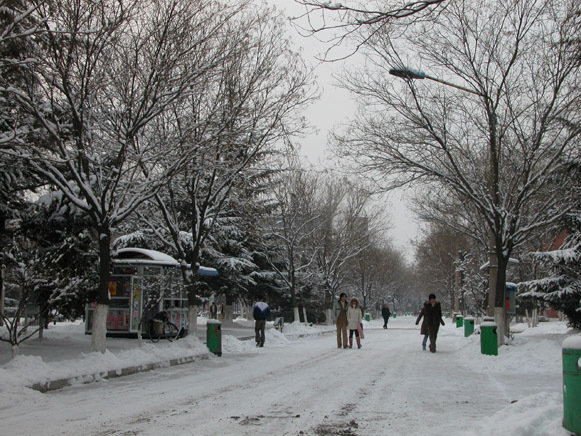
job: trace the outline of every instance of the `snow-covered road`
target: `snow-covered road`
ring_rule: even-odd
[[[397,320],[386,332],[377,321],[367,330],[362,349],[336,349],[334,333],[281,345],[267,345],[262,349],[251,349],[243,353],[225,353],[222,357],[67,389],[33,397],[30,405],[3,417],[2,427],[14,435],[252,435],[454,435],[481,434],[474,425],[523,397],[538,393],[561,393],[561,374],[554,371],[541,375],[509,367],[500,377],[493,376],[499,366],[492,368],[475,364],[466,354],[475,352],[477,338],[463,338],[460,330],[447,325],[441,332],[436,355],[421,350],[421,337],[411,318]],[[471,350],[466,349],[467,340],[472,342]]]

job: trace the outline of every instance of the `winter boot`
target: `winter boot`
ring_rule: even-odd
[[[356,339],[357,345],[360,350],[361,347],[361,341],[360,337],[356,337]]]
[[[353,343],[353,339],[351,338],[349,338],[349,348],[352,348]]]
[[[422,344],[422,347],[423,351],[426,351],[426,345],[424,344]]]

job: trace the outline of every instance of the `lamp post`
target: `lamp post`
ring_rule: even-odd
[[[498,345],[504,344],[504,334],[506,327],[504,296],[504,289],[501,289],[502,295],[498,295],[497,280],[498,261],[496,251],[496,235],[491,227],[489,235],[489,261],[488,265],[489,277],[489,296],[488,315],[494,316],[500,332],[498,336]],[[498,164],[496,156],[496,117],[494,113],[490,113],[491,130],[490,151],[489,155],[490,159],[490,170],[488,184],[489,191],[492,199],[494,210],[498,209],[499,202],[498,193]],[[409,80],[420,80],[427,79],[488,99],[489,97],[477,91],[427,75],[422,71],[413,70],[408,68],[393,68],[389,70],[389,74],[401,78]]]

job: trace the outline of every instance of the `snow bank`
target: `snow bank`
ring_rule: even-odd
[[[336,327],[335,326],[321,325],[305,325],[304,323],[296,322],[292,322],[294,323],[284,324],[283,331],[284,335],[290,336],[313,335],[321,334],[327,332],[331,331],[335,331]]]
[[[86,375],[104,373],[111,371],[120,371],[124,368],[144,366],[153,363],[192,357],[208,353],[206,346],[196,337],[190,336],[179,341],[155,344],[144,343],[142,347],[124,350],[114,353],[108,350],[104,353],[97,352],[87,353],[81,353],[78,358],[48,363],[38,356],[18,356],[6,363],[0,370],[0,397],[4,386],[29,386],[38,383],[44,383],[50,380],[57,380],[67,378],[81,378]]]
[[[229,335],[222,335],[222,353],[230,353],[232,354],[239,353],[256,352],[255,342],[247,340],[248,341],[242,341],[233,336]]]
[[[568,432],[562,427],[563,411],[562,394],[542,392],[522,398],[483,420],[478,423],[471,434],[475,436],[496,436],[500,435],[523,436],[570,436]]]
[[[498,356],[481,355],[479,334],[466,338],[465,345],[458,350],[459,357],[464,364],[479,372],[496,373],[500,371],[504,373],[519,373],[526,372],[543,374],[548,372],[557,374],[561,372],[561,348],[558,342],[547,339],[536,341],[531,341],[524,338],[516,338],[511,345],[499,347]]]
[[[565,322],[557,321],[552,321],[550,322],[545,322],[539,323],[537,327],[533,328],[529,328],[527,324],[523,323],[517,324],[511,327],[511,331],[517,332],[518,336],[535,336],[551,334],[567,334],[573,332],[573,329],[567,327]]]

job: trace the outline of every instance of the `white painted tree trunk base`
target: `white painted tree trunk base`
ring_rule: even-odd
[[[93,319],[92,328],[91,347],[93,352],[98,352],[105,353],[106,349],[106,339],[107,325],[106,325],[109,306],[107,305],[98,304],[94,312]]]
[[[189,306],[188,309],[188,335],[196,336],[198,327],[197,324],[197,320],[199,308],[199,306],[195,305],[197,306]]]
[[[299,309],[298,307],[294,307],[293,310],[294,322],[300,322],[300,316]]]

